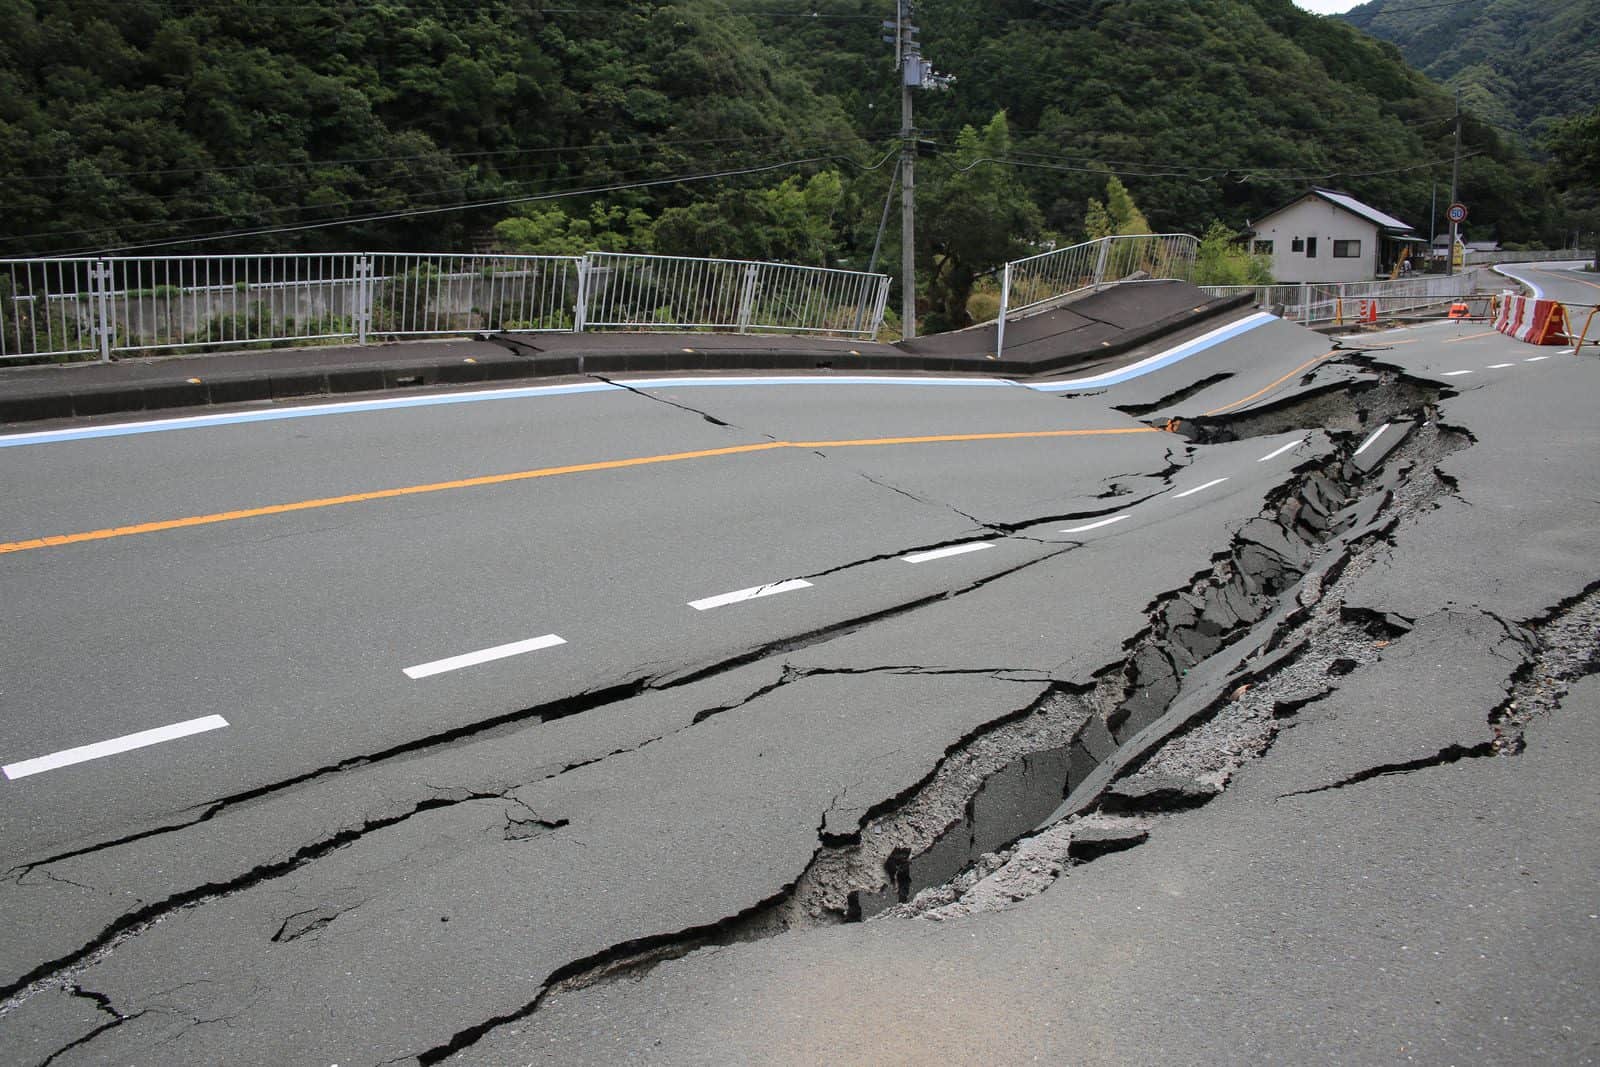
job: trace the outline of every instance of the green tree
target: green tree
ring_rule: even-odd
[[[978,276],[1035,249],[1043,231],[1043,217],[1014,168],[1004,163],[1011,155],[1011,136],[1007,117],[1004,111],[997,112],[981,130],[966,125],[958,134],[954,153],[935,167],[928,194],[920,200],[924,218],[919,227],[920,259],[929,265],[929,312],[926,328],[930,331],[961,328],[969,323],[968,303]]]
[[[1147,220],[1120,179],[1113,175],[1108,178],[1105,202],[1092,198],[1088,202],[1084,225],[1089,239],[1093,240],[1109,236],[1132,235],[1148,235],[1153,232]]]
[[[844,199],[844,185],[837,172],[823,171],[806,180],[793,175],[772,188],[745,190],[727,190],[710,199],[663,211],[651,231],[656,249],[663,254],[773,260],[826,267],[836,254],[838,218]]]
[[[1270,257],[1251,254],[1238,243],[1239,234],[1218,220],[1212,220],[1200,242],[1196,259],[1194,282],[1199,285],[1268,285],[1273,281],[1270,269]]]
[[[1586,113],[1574,116],[1556,124],[1552,129],[1546,143],[1553,158],[1553,172],[1556,179],[1564,188],[1573,189],[1583,185],[1592,190],[1600,189],[1600,105]]]
[[[1571,225],[1583,234],[1596,244],[1594,270],[1600,269],[1600,209],[1600,105],[1585,113],[1554,124],[1545,144],[1552,156],[1550,168],[1552,179],[1561,193],[1562,202]]]
[[[649,252],[651,248],[651,221],[644,210],[597,203],[592,204],[587,216],[573,217],[560,207],[528,205],[516,214],[496,224],[493,229],[497,247],[506,252],[537,255],[580,255],[589,251],[610,252]]]

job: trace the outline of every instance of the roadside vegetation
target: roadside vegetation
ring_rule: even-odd
[[[893,10],[888,0],[816,0],[799,19],[790,0],[625,0],[549,7],[535,0],[254,3],[249,0],[4,0],[0,15],[0,257],[129,249],[160,253],[353,249],[571,251],[628,250],[898,270],[899,210],[893,210],[900,97],[878,21]],[[958,80],[950,93],[918,93],[918,257],[925,329],[955,328],[979,316],[996,295],[991,272],[1006,259],[1112,232],[1204,233],[1203,278],[1236,285],[1262,280],[1262,269],[1226,237],[1315,184],[1340,187],[1427,230],[1430,206],[1443,210],[1454,106],[1448,91],[1403,63],[1396,48],[1278,0],[1099,0],[1084,3],[924,0],[917,5],[926,55]],[[1472,206],[1467,238],[1552,247],[1600,219],[1582,145],[1593,141],[1593,118],[1549,125],[1547,167],[1490,122],[1467,116],[1459,197]]]

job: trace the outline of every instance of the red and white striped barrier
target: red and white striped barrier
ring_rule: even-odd
[[[1536,345],[1568,344],[1568,328],[1564,306],[1557,301],[1508,294],[1503,294],[1494,322],[1495,329],[1519,340]]]

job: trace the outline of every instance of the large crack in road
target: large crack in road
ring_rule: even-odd
[[[1005,907],[1045,889],[1075,866],[1141,844],[1158,820],[1206,803],[1304,713],[1428,622],[1349,607],[1344,594],[1394,542],[1394,533],[1459,489],[1439,461],[1473,443],[1466,431],[1440,425],[1437,403],[1451,392],[1381,367],[1380,380],[1350,383],[1230,417],[1196,418],[1180,427],[1199,447],[1324,425],[1339,443],[1333,456],[1302,463],[1205,568],[1145,606],[1146,625],[1086,684],[1065,683],[1034,667],[902,662],[856,667],[791,662],[798,654],[1004,582],[1081,548],[1077,541],[957,587],[698,665],[684,664],[330,766],[215,802],[187,819],[27,862],[9,872],[16,886],[68,876],[70,863],[174,835],[321,780],[496,737],[760,668],[738,696],[699,707],[677,728],[486,791],[448,786],[406,806],[393,804],[271,861],[128,910],[72,950],[10,980],[0,1020],[32,998],[61,989],[114,1017],[58,1046],[44,1063],[75,1053],[156,1010],[149,1005],[120,1008],[88,981],[89,971],[165,920],[268,885],[366,839],[443,810],[495,803],[505,841],[548,841],[586,831],[582,821],[530,800],[527,786],[595,768],[818,682],[851,678],[965,678],[1018,687],[1008,710],[992,710],[942,749],[930,769],[888,793],[840,810],[849,786],[822,805],[809,861],[772,892],[711,922],[623,938],[549,968],[523,1003],[485,1017],[406,1057],[432,1064],[464,1054],[498,1029],[536,1014],[553,994],[647,973],[661,963],[708,947],[758,940],[809,927],[898,915],[944,920]],[[1520,626],[1492,617],[1506,639],[1527,652],[1506,659],[1507,697],[1482,715],[1485,738],[1359,769],[1284,797],[1344,788],[1377,778],[1520,750],[1520,732],[1534,714],[1556,707],[1572,681],[1596,670],[1600,593],[1592,585],[1544,618]],[[349,896],[288,912],[277,921],[274,944],[309,943],[367,903]],[[1013,536],[1041,523],[1096,518],[1160,496],[1154,492],[1106,509],[982,526],[989,536]],[[893,552],[831,568],[829,575],[889,559]],[[871,476],[873,483],[923,503],[935,503]],[[1168,454],[1165,484],[1187,466]],[[1381,428],[1398,427],[1377,449]],[[901,552],[967,543],[965,538]]]

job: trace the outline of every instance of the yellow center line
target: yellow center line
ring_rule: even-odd
[[[1442,344],[1458,343],[1468,340],[1498,335],[1498,331],[1492,330],[1465,335],[1442,341]]]
[[[1322,355],[1309,360],[1260,389],[1250,395],[1218,408],[1203,413],[1203,417],[1217,415],[1231,410],[1249,402],[1267,393],[1290,378],[1302,372],[1316,364],[1337,354],[1342,350],[1334,349]]]
[[[819,449],[983,441],[1124,435],[1162,432],[1152,427],[1126,427],[1122,428],[1052,430],[802,442],[774,441],[702,450],[567,465],[371,491],[88,531],[0,543],[0,554],[89,542],[387,499],[558,476],[785,449]]]

